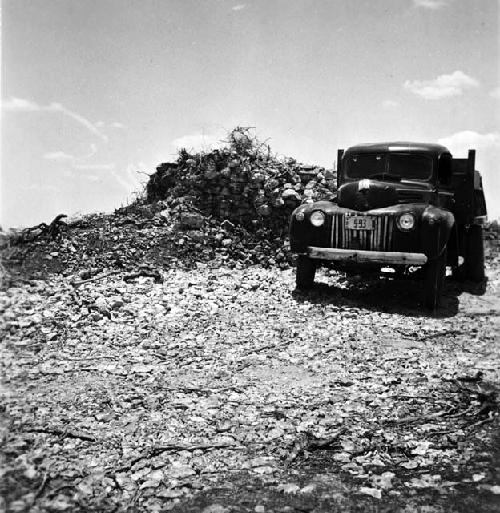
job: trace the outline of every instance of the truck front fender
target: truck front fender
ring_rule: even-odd
[[[292,252],[304,252],[308,246],[324,246],[325,241],[329,240],[329,232],[331,228],[330,221],[331,215],[340,209],[335,203],[327,201],[319,201],[311,204],[304,204],[295,209],[291,215],[289,227],[290,247]],[[311,224],[309,219],[311,214],[317,210],[322,211],[326,217],[325,223],[319,227],[315,227]],[[297,220],[296,214],[300,212],[304,216],[301,221]]]
[[[428,259],[434,259],[441,255],[446,247],[453,227],[455,223],[455,219],[453,215],[450,211],[433,206],[428,206],[422,214],[420,235],[421,239],[421,246]]]

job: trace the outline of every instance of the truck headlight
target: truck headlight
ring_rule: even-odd
[[[402,231],[408,231],[412,230],[415,226],[415,217],[413,214],[409,213],[403,213],[397,220],[397,224],[398,228]]]
[[[300,211],[295,214],[295,217],[298,222],[299,221],[303,221],[305,216],[304,217],[304,212]]]
[[[318,227],[322,226],[324,224],[325,220],[325,214],[321,211],[315,211],[311,214],[310,219],[310,221],[313,226]]]

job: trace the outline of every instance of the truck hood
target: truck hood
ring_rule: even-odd
[[[362,180],[345,183],[338,190],[338,206],[359,211],[366,211],[378,208],[383,208],[402,203],[428,203],[432,189],[431,184],[425,183],[418,183],[407,181],[390,182],[368,179],[362,179]]]

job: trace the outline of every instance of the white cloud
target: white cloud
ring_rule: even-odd
[[[444,145],[452,152],[464,154],[470,149],[482,150],[499,147],[500,149],[500,132],[494,132],[482,134],[471,130],[464,130],[438,140],[438,143]]]
[[[69,117],[84,127],[90,132],[100,138],[107,143],[109,138],[103,133],[102,133],[96,125],[81,115],[77,113],[66,108],[58,103],[52,103],[48,106],[43,108],[43,110],[51,111],[56,112],[60,112],[65,115]]]
[[[99,177],[88,172],[94,171],[103,172],[109,172],[113,179],[123,187],[129,193],[137,189],[138,182],[137,178],[132,176],[131,171],[127,168],[124,173],[119,173],[116,169],[116,163],[90,163],[86,161],[94,156],[97,151],[96,145],[91,145],[90,153],[83,156],[76,156],[60,151],[49,152],[43,155],[43,158],[68,165],[64,169],[68,176],[77,171],[80,171],[79,176],[94,182],[100,181],[105,178],[106,174]]]
[[[457,70],[450,74],[444,74],[439,76],[435,79],[429,80],[416,80],[412,81],[408,80],[404,82],[404,88],[416,95],[431,100],[435,100],[450,97],[462,95],[466,90],[479,87],[479,82],[474,78],[469,76],[460,70]]]
[[[44,159],[49,160],[60,162],[66,162],[73,163],[73,162],[78,159],[74,156],[66,153],[62,151],[56,151],[52,152],[44,153],[43,157]]]
[[[77,164],[73,165],[74,169],[85,170],[107,170],[109,171],[114,169],[116,164],[112,163],[110,164]]]
[[[11,98],[2,102],[2,108],[7,111],[16,112],[33,112],[40,111],[41,107],[37,104],[28,100],[15,97],[11,97]]]
[[[88,172],[93,171],[106,172],[129,193],[135,191],[140,184],[135,170],[145,170],[145,165],[141,163],[134,166],[129,166],[122,172],[117,171],[115,163],[90,163],[86,160],[94,156],[97,150],[96,146],[92,145],[89,154],[80,157],[60,151],[49,152],[43,155],[44,159],[69,165],[65,169],[67,176],[76,171],[83,171],[78,175],[93,182],[101,181],[106,175],[97,176]]]
[[[210,150],[223,145],[223,139],[226,133],[218,132],[213,133],[196,133],[183,136],[173,140],[171,144],[178,149],[184,148],[190,151],[210,151]]]
[[[120,129],[125,127],[125,125],[119,122],[114,122],[107,124],[103,121],[97,121],[94,125],[98,128],[103,128],[107,127],[116,128],[120,128]]]
[[[234,11],[238,11],[242,10],[246,8],[246,4],[239,4],[232,7],[233,12]]]
[[[102,181],[102,177],[96,176],[97,175],[93,175],[87,174],[89,175],[85,175],[85,178],[90,181],[93,182],[97,182]]]
[[[14,112],[58,112],[69,117],[79,124],[87,129],[91,133],[107,143],[109,138],[100,130],[97,123],[93,123],[83,116],[65,107],[59,103],[52,103],[46,106],[43,106],[29,100],[15,97],[12,97],[2,103],[2,108],[7,111]]]
[[[97,145],[91,144],[89,153],[82,156],[77,156],[66,153],[62,151],[57,151],[45,153],[42,157],[47,160],[51,160],[59,162],[66,162],[71,163],[75,167],[79,163],[89,159],[93,157],[97,152]]]
[[[497,99],[500,99],[500,86],[499,86],[495,88],[490,92],[490,96]]]
[[[399,102],[392,100],[386,100],[382,102],[382,106],[387,109],[393,109],[399,107]]]
[[[79,170],[104,170],[111,171],[116,167],[114,163],[109,164],[105,164],[97,163],[98,164],[84,162],[95,154],[94,153],[81,157],[73,156],[75,155],[68,154],[62,151],[56,151],[54,152],[49,152],[43,155],[44,159],[62,163],[66,163],[70,165],[72,169]]]
[[[413,0],[415,6],[427,9],[433,10],[437,10],[450,4],[453,0]]]
[[[44,159],[66,164],[73,170],[86,171],[111,171],[111,174],[114,176],[115,163],[108,164],[96,163],[88,163],[87,161],[96,155],[98,149],[96,144],[91,144],[89,153],[81,156],[77,156],[69,154],[63,151],[56,151],[45,153],[43,156]],[[88,172],[80,176],[87,178],[90,176]],[[64,169],[68,172],[68,168]]]
[[[500,219],[500,204],[498,201],[498,192],[500,189],[500,175],[497,171],[498,165],[500,158],[500,132],[481,133],[470,130],[464,130],[439,139],[438,142],[448,148],[456,158],[465,158],[469,149],[476,149],[476,164],[475,168],[480,171],[483,178],[483,185],[485,193],[489,219]]]
[[[92,181],[97,181],[103,178],[84,171],[100,171],[107,172],[124,188],[129,192],[134,191],[139,183],[137,177],[127,168],[120,174],[116,169],[116,163],[91,163],[87,161],[95,156],[99,147],[93,143],[90,147],[90,151],[84,155],[73,155],[60,150],[47,152],[42,157],[43,159],[66,165],[65,172],[69,176],[77,170],[83,172],[81,176]],[[54,102],[47,105],[41,105],[32,101],[16,97],[12,97],[2,102],[2,109],[11,112],[41,112],[58,113],[71,119],[105,143],[109,142],[108,137],[103,131],[104,128],[124,129],[123,123],[117,122],[107,123],[103,121],[92,122],[80,114],[67,108],[60,103]]]
[[[97,153],[98,149],[96,144],[92,143],[90,146],[90,151],[88,154],[80,158],[84,158],[87,159],[92,157]]]

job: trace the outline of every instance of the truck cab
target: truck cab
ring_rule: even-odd
[[[307,289],[313,285],[316,267],[325,265],[346,271],[362,267],[379,270],[383,267],[393,267],[397,272],[408,273],[422,267],[424,279],[424,303],[434,310],[438,305],[447,265],[451,266],[456,276],[461,271],[464,277],[478,281],[484,280],[484,257],[482,225],[486,218],[486,208],[480,175],[475,169],[475,151],[470,149],[468,159],[455,159],[446,147],[436,144],[401,142],[356,145],[338,153],[337,178],[337,196],[335,201],[320,201],[299,206],[292,214],[290,222],[290,246],[292,251],[298,253],[296,284],[298,289]]]

